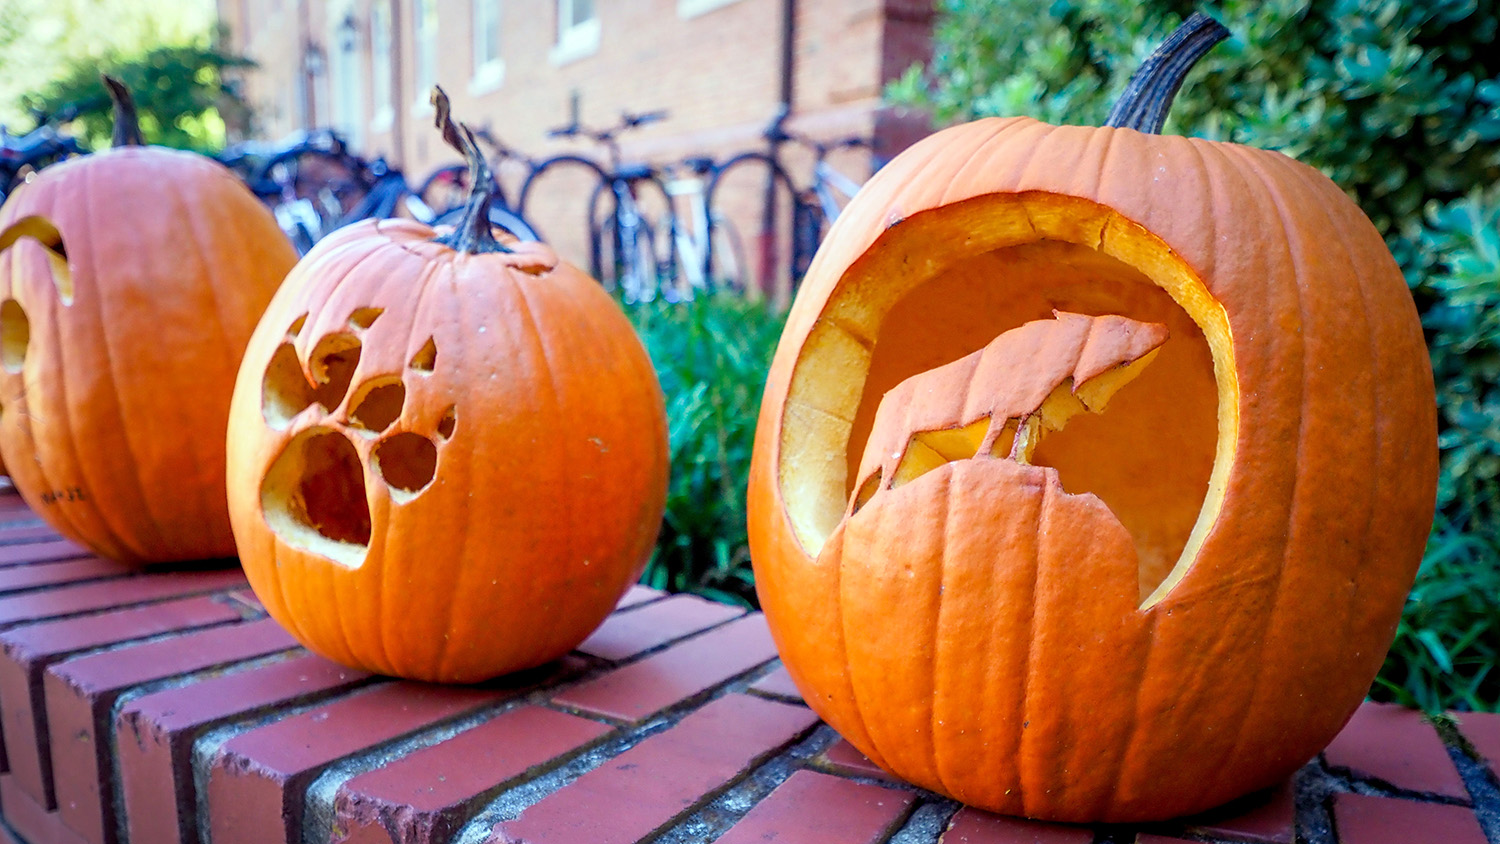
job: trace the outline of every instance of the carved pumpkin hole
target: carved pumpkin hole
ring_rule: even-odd
[[[31,238],[45,250],[45,256],[50,266],[52,279],[60,299],[64,305],[72,305],[74,298],[74,282],[68,262],[68,253],[60,232],[52,222],[43,217],[34,215],[21,218],[0,233],[0,252],[5,250],[24,238]]]
[[[313,403],[313,390],[302,371],[294,346],[288,342],[280,345],[274,352],[263,379],[262,398],[262,409],[264,418],[268,425],[277,430],[284,430],[296,415]]]
[[[0,306],[0,362],[6,371],[12,373],[20,373],[23,368],[30,335],[29,320],[24,310],[16,299],[6,299]]]
[[[446,440],[451,439],[456,427],[456,408],[450,405],[440,420],[436,429],[437,434],[441,439]]]
[[[354,428],[376,433],[383,432],[401,415],[406,397],[405,386],[398,378],[366,384],[351,402],[349,421]]]
[[[364,478],[358,454],[347,438],[332,429],[316,427],[298,434],[270,466],[262,482],[261,502],[267,523],[275,534],[290,546],[316,553],[350,567],[362,564],[371,536],[371,519],[365,493]]]
[[[383,312],[385,308],[373,307],[362,307],[355,310],[350,316],[348,321],[351,327],[361,330],[368,329]]]
[[[373,455],[374,469],[391,488],[392,497],[400,503],[412,499],[430,484],[435,476],[437,460],[437,449],[433,442],[425,437],[411,432],[401,432],[391,436],[377,445]]]
[[[321,339],[311,355],[311,370],[318,385],[314,391],[314,399],[327,410],[331,411],[339,407],[348,391],[360,359],[362,347],[359,339],[347,333],[335,333]]]
[[[287,330],[286,335],[290,338],[295,338],[300,334],[309,315],[305,313],[292,322]]]
[[[429,337],[423,347],[414,355],[409,364],[410,369],[420,373],[430,373],[434,370],[437,352],[434,338]]]

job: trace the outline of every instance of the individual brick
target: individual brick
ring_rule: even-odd
[[[771,841],[814,842],[821,844],[876,844],[883,841],[907,815],[916,799],[913,793],[862,784],[806,770],[799,770],[758,804],[723,836],[715,844],[758,844]]]
[[[446,844],[479,807],[484,798],[507,783],[550,763],[557,763],[611,731],[606,725],[536,706],[525,706],[502,714],[478,726],[351,779],[341,786],[335,799],[335,827],[344,831],[339,844]]]
[[[1329,766],[1347,769],[1359,776],[1377,780],[1404,790],[1467,800],[1468,794],[1460,775],[1435,729],[1424,720],[1420,712],[1395,705],[1366,702],[1361,706],[1350,721],[1323,753]]]
[[[664,597],[668,593],[638,584],[633,584],[616,605],[616,610],[625,609]]]
[[[12,566],[20,564],[44,562],[89,556],[89,551],[70,541],[60,538],[55,540],[0,546],[0,566]]]
[[[84,844],[83,840],[65,826],[56,811],[48,811],[15,783],[14,778],[8,775],[0,775],[0,804],[4,810],[5,821],[23,837],[26,844]]]
[[[0,629],[21,623],[103,610],[179,597],[248,586],[240,568],[212,571],[191,571],[140,575],[106,582],[81,584],[47,590],[0,597]]]
[[[270,618],[217,627],[76,658],[53,665],[45,672],[44,685],[56,802],[64,823],[92,844],[112,844],[116,840],[115,791],[109,763],[111,708],[121,693],[142,684],[288,650],[298,643]]]
[[[267,844],[278,841],[294,844],[301,842],[306,789],[323,768],[339,760],[503,700],[507,693],[468,687],[430,685],[396,681],[234,736],[219,749],[209,767],[207,792],[212,844]]]
[[[38,795],[44,806],[52,806],[45,783],[51,783],[51,763],[43,693],[44,669],[72,654],[175,631],[231,622],[241,617],[236,608],[206,595],[141,607],[25,625],[0,633],[0,724],[5,740],[7,768],[32,795]]]
[[[1095,837],[1093,830],[1083,827],[1056,824],[997,815],[970,808],[961,808],[952,818],[941,839],[942,844],[1092,844]]]
[[[1466,807],[1350,793],[1335,794],[1333,812],[1340,844],[1486,844],[1486,839],[1474,813]]]
[[[1455,712],[1450,714],[1457,724],[1460,732],[1469,742],[1495,774],[1500,775],[1500,714],[1467,712],[1461,713]]]
[[[18,524],[10,523],[0,524],[0,545],[7,546],[33,543],[45,541],[57,541],[63,539],[50,525],[40,522],[25,524]]]
[[[1261,844],[1292,844],[1294,836],[1295,814],[1295,795],[1291,780],[1250,800],[1235,802],[1232,812],[1222,812],[1200,818],[1188,824],[1189,828],[1208,837],[1223,837]]]
[[[99,557],[81,557],[83,558],[44,562],[0,568],[0,593],[16,592],[40,587],[55,586],[84,581],[126,576],[136,573],[137,569]]]
[[[197,798],[191,759],[193,742],[205,731],[234,719],[253,717],[357,687],[369,680],[369,674],[335,664],[319,656],[308,654],[147,694],[124,703],[115,722],[118,770],[128,839],[133,842],[196,844],[199,839],[195,815]]]
[[[763,616],[756,614],[729,623],[638,661],[566,690],[552,699],[555,703],[626,721],[639,721],[668,707],[706,691],[775,657],[775,648]]]
[[[784,665],[777,668],[751,685],[750,689],[757,693],[799,702],[803,700],[800,691],[792,681],[790,675]]]
[[[875,778],[892,782],[900,782],[901,780],[878,766],[845,739],[840,738],[822,753],[822,766],[834,772],[847,776]]]
[[[711,799],[719,791],[814,727],[818,718],[805,708],[741,694],[729,694],[696,710],[670,729],[652,736],[525,809],[518,818],[496,825],[489,841],[511,844],[624,844],[640,840]]]
[[[744,614],[744,610],[689,595],[679,595],[651,603],[632,612],[613,614],[575,650],[613,662],[624,660],[669,642],[698,632]]]

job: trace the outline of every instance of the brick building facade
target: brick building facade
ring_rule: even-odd
[[[700,153],[719,156],[760,145],[760,134],[783,101],[789,101],[793,130],[823,139],[857,134],[875,139],[877,157],[888,157],[926,130],[920,118],[894,114],[880,104],[882,86],[929,52],[933,0],[216,0],[230,49],[251,56],[260,65],[242,81],[256,112],[255,135],[274,139],[303,128],[334,125],[365,155],[381,155],[403,168],[413,182],[454,157],[432,128],[428,92],[434,82],[445,87],[461,120],[491,128],[498,137],[534,158],[566,150],[603,156],[592,144],[548,139],[546,130],[567,122],[574,101],[585,125],[609,125],[624,111],[668,110],[670,117],[622,137],[625,158],[662,164]],[[868,160],[846,164],[845,169],[867,177]]]

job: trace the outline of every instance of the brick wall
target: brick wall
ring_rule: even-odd
[[[555,3],[548,0],[217,0],[231,48],[247,53],[260,64],[242,82],[258,114],[258,135],[274,139],[309,125],[328,125],[339,120],[364,154],[384,156],[403,167],[414,184],[438,165],[456,160],[431,128],[426,89],[418,90],[417,9],[429,2],[436,18],[435,77],[450,95],[460,120],[488,126],[508,144],[538,158],[568,150],[602,158],[594,144],[549,140],[545,130],[568,121],[571,99],[576,93],[585,125],[608,125],[623,111],[669,110],[672,117],[623,138],[625,158],[664,164],[695,154],[719,156],[760,145],[760,133],[775,112],[780,98],[782,0],[598,0],[598,47],[587,55],[559,62]],[[929,52],[932,0],[797,0],[792,129],[819,137],[875,136],[886,158],[925,132],[925,123],[888,114],[878,102],[883,83]],[[539,228],[568,256],[580,258],[585,200],[573,191],[531,208]],[[476,73],[475,2],[499,5],[503,74]],[[392,107],[383,111],[375,100],[373,47],[381,18],[389,20],[393,47],[389,74]],[[862,178],[869,174],[869,156],[848,159],[839,166]],[[804,161],[797,178],[810,177]]]

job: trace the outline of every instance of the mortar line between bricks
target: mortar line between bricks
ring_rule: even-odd
[[[694,631],[689,632],[617,661],[613,661],[600,657],[584,654],[605,664],[606,668],[598,673],[603,674],[632,664],[656,655],[671,648],[710,633],[724,626],[746,618],[750,612],[740,612],[739,614]],[[631,607],[621,612],[627,612],[657,602],[653,601]]]
[[[682,716],[710,701],[734,692],[747,692],[749,684],[760,678],[751,676],[764,669],[767,664],[776,660],[774,656],[764,662],[758,663],[742,672],[727,678],[719,684],[697,692],[674,703],[634,720],[619,719],[557,702],[550,699],[544,702],[547,707],[567,714],[590,719],[614,726],[627,725],[665,716]],[[596,678],[588,675],[577,682],[581,684]]]
[[[726,784],[715,796],[690,814],[677,816],[678,820],[667,825],[643,839],[639,844],[693,844],[697,842],[712,841],[723,835],[798,770],[805,769],[804,761],[819,754],[838,739],[838,733],[819,721],[785,750],[746,770],[737,781]],[[890,826],[892,830],[906,819],[907,813]]]
[[[241,585],[227,587],[220,586],[160,595],[142,600],[131,600],[121,604],[96,607],[80,610],[66,610],[53,615],[32,617],[5,622],[0,622],[0,631],[42,622],[91,616],[127,609],[156,605],[186,598],[210,595],[226,595],[244,587]],[[142,575],[137,575],[118,579],[128,581],[136,581]],[[76,584],[66,584],[63,588],[71,587]],[[1,599],[10,597],[4,595]]]
[[[192,821],[192,838],[185,839],[188,843],[197,842],[211,844],[208,799],[208,780],[212,766],[224,744],[240,734],[289,718],[304,714],[318,708],[358,694],[368,694],[374,689],[400,682],[392,678],[372,674],[367,682],[352,688],[340,689],[328,695],[289,706],[268,707],[265,711],[235,717],[201,729],[192,741],[189,753],[194,805],[183,816],[184,822]]]
[[[298,647],[287,649],[247,659],[233,661],[136,685],[114,696],[106,712],[95,721],[95,737],[98,749],[99,774],[101,781],[100,796],[106,829],[114,829],[117,841],[124,842],[128,836],[125,828],[123,783],[119,763],[119,745],[115,724],[122,709],[131,699],[167,689],[182,687],[202,680],[249,670],[293,658],[306,652]]]
[[[400,749],[398,754],[388,747],[391,757],[374,760],[376,764],[364,764],[358,770],[340,771],[336,780],[329,783],[322,782],[338,765],[329,767],[308,790],[307,799],[308,812],[304,817],[312,817],[314,822],[304,825],[304,844],[325,844],[332,840],[332,824],[337,818],[337,797],[339,791],[349,780],[375,769],[381,764],[398,761],[403,757],[445,741],[503,715],[527,707],[536,707],[537,703],[524,699],[515,699],[506,705],[475,718],[469,723],[451,725],[453,729],[438,729],[439,736],[427,733],[409,738],[414,746]],[[618,729],[600,735],[552,758],[526,769],[464,800],[463,814],[470,817],[501,794],[527,781],[547,774],[598,748],[619,735]],[[314,811],[327,811],[327,819],[315,816]]]
[[[1450,714],[1428,719],[1431,725],[1439,735],[1471,798],[1474,814],[1489,844],[1500,844],[1500,781]]]
[[[1472,801],[1451,796],[1401,788],[1377,777],[1361,774],[1349,768],[1328,764],[1325,759],[1322,764],[1327,775],[1345,786],[1343,790],[1362,795],[1388,797],[1453,806],[1470,809],[1474,808]]]
[[[131,572],[116,571],[114,572],[104,572],[58,582],[42,582],[8,588],[3,591],[3,597],[9,598],[53,590],[62,587],[89,585],[105,581],[127,579],[138,575]],[[88,561],[91,557],[86,556],[57,560],[49,560],[36,563],[22,563],[23,566],[55,564]]]

